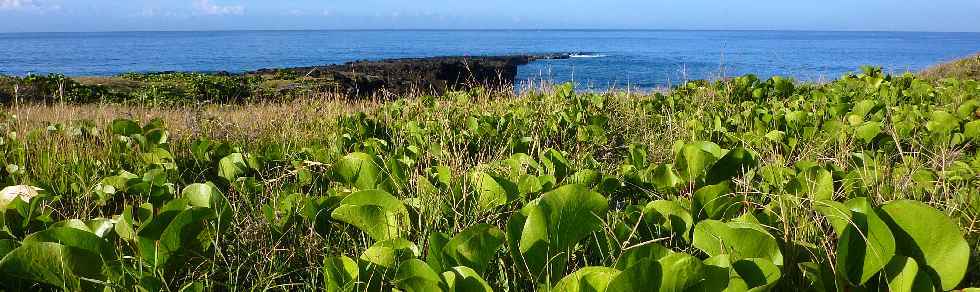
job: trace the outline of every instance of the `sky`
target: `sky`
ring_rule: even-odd
[[[932,31],[980,32],[980,1],[974,0],[646,0],[359,0],[11,0],[0,0],[0,32],[79,31],[214,30],[341,29],[744,29]]]

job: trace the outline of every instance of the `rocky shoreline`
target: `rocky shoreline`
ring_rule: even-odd
[[[352,98],[393,98],[403,96],[438,95],[454,90],[463,90],[479,86],[492,90],[506,90],[515,83],[519,67],[537,60],[554,59],[568,59],[584,53],[550,53],[546,54],[495,56],[457,56],[354,61],[342,64],[288,68],[264,69],[241,73],[217,72],[175,72],[133,73],[101,77],[70,77],[59,74],[20,76],[0,76],[0,104],[23,102],[70,102],[75,103],[98,102],[129,102],[135,100],[150,100],[154,102],[241,102],[261,100],[278,100],[326,93],[343,95]]]
[[[476,86],[499,88],[514,84],[519,66],[525,65],[537,60],[560,59],[568,59],[576,53],[553,53],[549,54],[494,56],[458,56],[354,61],[342,64],[274,69],[262,69],[245,73],[246,76],[258,76],[268,79],[289,76],[323,85],[332,85],[336,91],[350,95],[367,96],[382,94],[440,94],[450,90],[464,89]],[[282,86],[285,91],[301,85],[298,83],[287,83]]]

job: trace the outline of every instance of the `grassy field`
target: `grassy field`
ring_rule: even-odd
[[[980,84],[976,80],[884,75],[873,67],[826,84],[805,84],[778,77],[763,81],[750,75],[717,82],[693,82],[657,93],[576,93],[569,84],[519,94],[476,90],[381,101],[352,101],[330,95],[309,94],[282,100],[229,104],[172,102],[20,103],[4,106],[0,143],[2,183],[13,196],[0,198],[0,290],[233,291],[248,290],[371,291],[792,291],[911,291],[950,290],[980,286],[980,151]]]

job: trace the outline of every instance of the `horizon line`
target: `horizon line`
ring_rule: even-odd
[[[160,30],[102,30],[80,31],[20,31],[0,32],[0,34],[34,34],[77,33],[176,33],[199,32],[314,32],[321,31],[325,32],[334,31],[342,32],[373,31],[381,32],[386,31],[395,32],[402,31],[406,32],[419,31],[445,31],[449,32],[456,31],[485,31],[489,32],[496,31],[539,31],[546,32],[550,31],[583,32],[622,32],[635,31],[639,32],[646,31],[679,31],[702,32],[816,32],[871,33],[875,32],[884,33],[968,33],[973,34],[980,33],[980,31],[943,31],[921,30],[891,30],[869,29],[791,29],[757,28],[718,29],[702,28],[343,28],[331,29],[215,29],[193,30],[188,29]]]

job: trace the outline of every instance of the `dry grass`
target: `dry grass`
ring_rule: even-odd
[[[947,78],[967,79],[980,80],[980,53],[971,56],[946,63],[931,66],[918,74],[920,77],[931,80],[937,80]]]
[[[320,130],[339,116],[358,111],[369,112],[378,107],[381,102],[366,100],[350,100],[336,96],[324,96],[284,102],[268,102],[251,104],[229,105],[208,104],[204,105],[164,107],[139,105],[109,104],[31,104],[12,106],[6,111],[17,116],[18,128],[25,130],[42,128],[50,124],[69,124],[81,121],[90,121],[100,128],[107,129],[114,119],[125,118],[143,121],[162,119],[174,139],[203,137],[236,141],[248,141],[256,139],[270,139],[274,141],[291,141],[309,139],[318,135]]]

